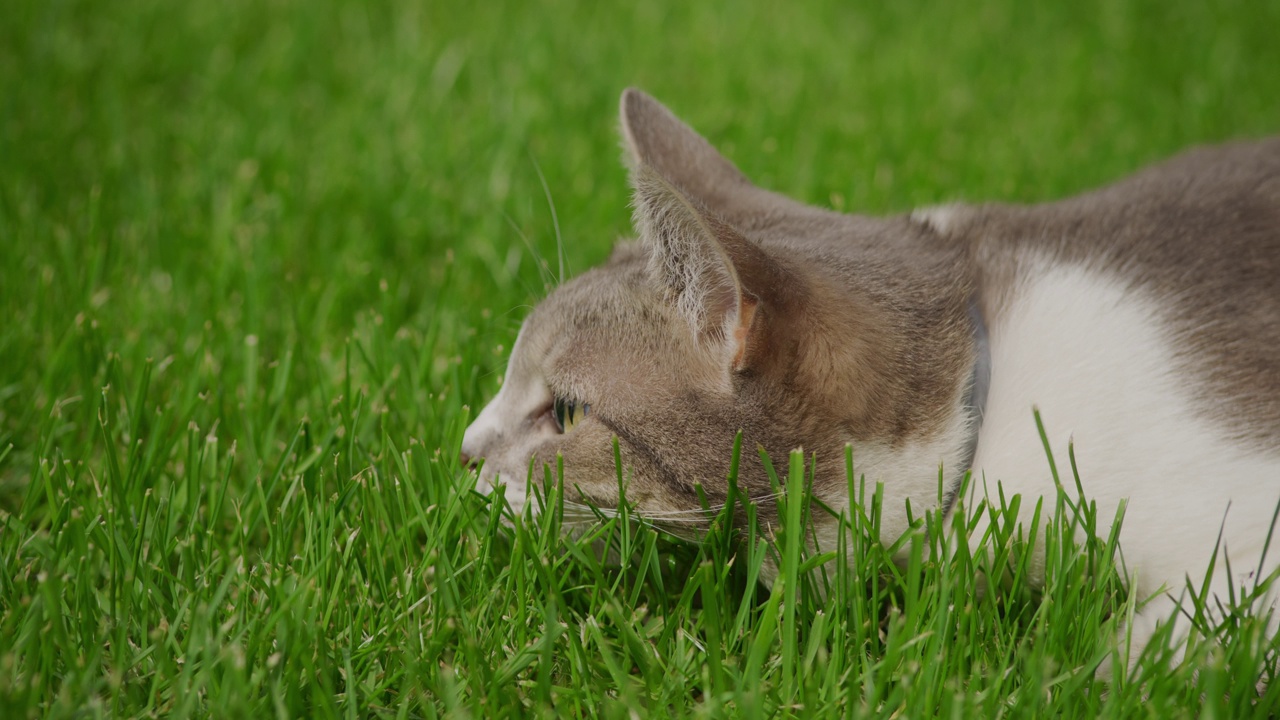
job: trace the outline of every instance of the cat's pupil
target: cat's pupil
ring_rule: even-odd
[[[554,401],[553,408],[555,420],[561,433],[569,432],[577,423],[587,416],[590,407],[588,403],[579,404],[557,396]]]

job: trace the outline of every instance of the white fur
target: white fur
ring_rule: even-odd
[[[1196,414],[1190,399],[1196,379],[1177,372],[1173,346],[1154,299],[1126,288],[1117,280],[1075,265],[1040,269],[1015,292],[1004,315],[989,319],[993,379],[975,458],[975,473],[994,494],[996,480],[1003,483],[1005,494],[1023,494],[1024,522],[1029,520],[1036,497],[1054,497],[1048,463],[1033,420],[1033,406],[1039,408],[1062,480],[1072,487],[1067,445],[1073,441],[1084,493],[1098,504],[1100,523],[1110,523],[1122,499],[1129,499],[1121,534],[1121,551],[1141,601],[1163,589],[1168,593],[1151,604],[1134,626],[1134,647],[1143,647],[1156,621],[1168,618],[1189,577],[1200,587],[1221,528],[1223,544],[1211,590],[1226,603],[1228,585],[1256,571],[1280,493],[1280,452],[1258,453],[1231,442],[1221,429]],[[1264,573],[1276,568],[1280,548],[1271,548]],[[1236,578],[1227,577],[1222,555],[1229,555]]]
[[[880,525],[883,541],[891,543],[908,530],[907,501],[915,518],[920,519],[926,510],[937,507],[939,490],[938,475],[940,465],[944,473],[946,487],[954,487],[966,469],[960,465],[970,437],[969,421],[963,407],[963,400],[958,397],[954,404],[953,420],[945,430],[925,442],[915,442],[896,447],[879,444],[857,444],[853,451],[854,493],[862,491],[861,483],[865,479],[865,503],[870,503],[878,482],[885,486]],[[825,551],[837,549],[839,523],[816,517],[815,548]],[[821,498],[836,511],[860,499],[856,496],[852,498]],[[824,463],[843,462],[843,458],[819,458]]]
[[[954,226],[959,217],[964,206],[958,203],[953,203],[916,209],[912,211],[910,216],[913,221],[927,226],[939,234],[946,235]]]
[[[541,376],[525,367],[523,372],[515,365],[528,354],[520,351],[522,342],[526,342],[523,327],[513,347],[504,383],[498,393],[483,409],[465,431],[461,449],[463,453],[474,458],[483,457],[486,448],[501,448],[505,445],[522,447],[522,443],[513,443],[508,439],[526,437],[535,432],[531,422],[535,414],[553,400]],[[514,511],[520,513],[527,501],[527,477],[511,478],[499,475],[498,468],[505,458],[495,456],[486,459],[477,478],[477,491],[487,495],[499,485],[505,485],[505,496]],[[519,466],[522,460],[516,457],[514,466]]]

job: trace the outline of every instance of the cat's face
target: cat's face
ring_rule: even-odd
[[[631,155],[637,241],[619,246],[610,262],[557,288],[527,317],[514,346],[501,390],[466,431],[461,451],[467,460],[483,463],[477,485],[485,493],[502,484],[514,508],[526,504],[529,478],[540,488],[546,471],[563,458],[565,502],[615,508],[621,491],[640,514],[675,529],[706,524],[700,492],[713,507],[725,502],[734,437],[743,434],[738,486],[769,512],[771,485],[755,450],[760,446],[779,459],[801,446],[826,458],[815,479],[814,491],[837,507],[847,501],[842,445],[856,440],[861,464],[873,481],[909,467],[927,482],[909,494],[933,493],[938,461],[964,427],[958,411],[966,345],[963,310],[913,313],[925,327],[896,326],[867,287],[880,271],[880,282],[899,293],[899,307],[936,295],[902,273],[884,274],[875,255],[853,259],[824,249],[823,243],[861,237],[873,248],[885,237],[902,242],[902,227],[825,214],[754,187],[724,158],[651,98],[631,91],[623,96],[623,132]],[[811,250],[808,258],[793,252],[792,240]]]
[[[652,281],[646,255],[641,247],[620,248],[608,266],[594,269],[555,290],[526,320],[514,346],[501,391],[468,428],[463,445],[464,454],[484,459],[478,486],[485,492],[502,483],[514,507],[523,503],[532,460],[534,482],[543,481],[543,463],[555,466],[557,456],[563,456],[566,499],[606,508],[617,506],[619,490],[612,438],[618,437],[629,501],[653,516],[696,508],[697,456],[727,457],[736,431],[717,421],[733,398],[721,392],[724,374]]]
[[[639,514],[675,529],[706,524],[697,488],[716,508],[726,500],[726,477],[736,434],[742,430],[748,461],[740,466],[739,487],[767,506],[770,486],[758,463],[751,462],[758,444],[780,453],[808,442],[810,447],[836,437],[841,424],[820,409],[831,404],[820,383],[804,381],[808,372],[793,349],[803,344],[804,323],[790,321],[775,311],[751,311],[749,332],[741,329],[737,308],[723,329],[700,333],[681,310],[678,301],[660,282],[653,251],[641,242],[621,246],[607,265],[591,270],[554,291],[527,318],[515,343],[501,390],[466,431],[462,449],[470,458],[485,458],[477,487],[485,493],[502,484],[514,508],[535,499],[526,496],[531,464],[533,482],[542,486],[545,464],[555,468],[562,456],[565,500],[581,517],[587,504],[606,511],[619,503],[618,467],[612,442],[616,436],[627,500]]]

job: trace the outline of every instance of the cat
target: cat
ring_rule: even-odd
[[[1263,552],[1280,498],[1280,138],[1193,150],[1105,188],[1062,201],[1029,206],[954,204],[882,219],[842,214],[802,204],[754,185],[699,135],[647,94],[630,88],[621,97],[621,126],[633,190],[636,240],[620,242],[609,261],[556,289],[524,320],[501,389],[463,434],[462,462],[480,466],[477,488],[486,492],[501,484],[515,509],[525,506],[530,465],[562,455],[567,499],[604,508],[616,507],[619,493],[613,449],[615,436],[629,479],[625,495],[638,514],[668,525],[707,523],[697,486],[712,504],[723,503],[734,435],[775,455],[801,446],[818,457],[813,494],[834,509],[849,506],[843,447],[852,445],[857,474],[884,487],[882,532],[889,543],[908,529],[907,508],[937,507],[942,473],[942,511],[950,510],[965,473],[972,471],[978,493],[1002,483],[1005,495],[1022,494],[1024,522],[1038,500],[1056,492],[1032,410],[1039,407],[1053,454],[1064,459],[1072,442],[1084,489],[1106,520],[1127,500],[1120,547],[1143,606],[1130,629],[1134,656],[1161,621],[1174,617],[1188,578],[1203,578],[1222,535],[1210,591],[1223,600],[1232,584],[1275,571],[1280,551]],[[768,506],[771,490],[763,467],[744,452],[738,486]],[[838,531],[833,520],[814,515],[819,545]]]

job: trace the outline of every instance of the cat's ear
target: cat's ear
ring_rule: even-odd
[[[636,88],[628,88],[622,93],[620,112],[623,137],[629,163],[633,169],[641,165],[652,168],[686,193],[708,206],[715,207],[714,198],[736,190],[753,188],[750,181],[731,163],[695,131],[654,98]]]
[[[734,229],[703,209],[660,173],[643,164],[633,169],[634,203],[634,220],[641,242],[649,245],[649,273],[659,288],[673,303],[679,316],[685,320],[702,347],[730,370],[741,369],[745,361],[748,342],[758,302],[742,285],[734,260],[735,251],[750,246]]]
[[[633,170],[642,165],[652,168],[691,198],[737,227],[748,230],[761,228],[796,218],[811,220],[820,211],[756,186],[715,148],[658,101],[640,90],[629,88],[621,95],[620,116],[627,162]]]

